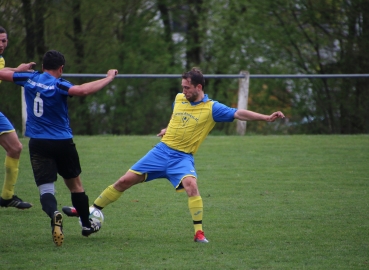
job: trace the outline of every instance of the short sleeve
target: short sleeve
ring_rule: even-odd
[[[33,76],[34,73],[37,73],[37,71],[33,72],[14,72],[13,75],[13,82],[18,85],[23,86],[25,85],[30,77]]]
[[[234,115],[237,110],[238,109],[232,108],[231,108],[223,104],[216,101],[215,100],[212,109],[213,118],[215,122],[232,122],[234,119]]]
[[[56,86],[60,93],[65,94],[63,95],[67,95],[69,90],[73,85],[73,84],[68,81],[61,78],[60,78],[56,84]]]

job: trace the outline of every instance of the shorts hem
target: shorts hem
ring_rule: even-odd
[[[135,174],[140,175],[144,175],[145,176],[143,181],[141,182],[145,182],[148,176],[148,174],[146,173],[142,173],[131,169],[127,170]]]

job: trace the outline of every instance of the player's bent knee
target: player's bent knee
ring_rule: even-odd
[[[143,182],[145,178],[145,176],[143,175],[136,174],[132,172],[128,172],[123,176],[114,184],[114,188],[118,189],[117,190],[122,192],[123,191],[131,187],[136,184]]]

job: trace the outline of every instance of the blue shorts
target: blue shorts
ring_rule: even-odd
[[[0,112],[0,135],[4,133],[9,133],[15,131],[14,127],[13,126],[7,118]]]
[[[160,142],[142,158],[136,163],[131,167],[130,171],[135,173],[142,174],[146,174],[146,182],[156,179],[160,178],[164,178],[168,179],[176,190],[177,191],[183,191],[183,187],[181,183],[184,177],[191,176],[197,179],[197,174],[195,168],[194,159],[192,154],[189,154],[169,148],[166,144]]]

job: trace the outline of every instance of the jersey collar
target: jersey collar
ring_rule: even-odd
[[[204,94],[204,95],[203,99],[197,102],[191,102],[190,101],[191,105],[196,105],[201,103],[204,102],[208,101],[209,99],[207,94]]]

